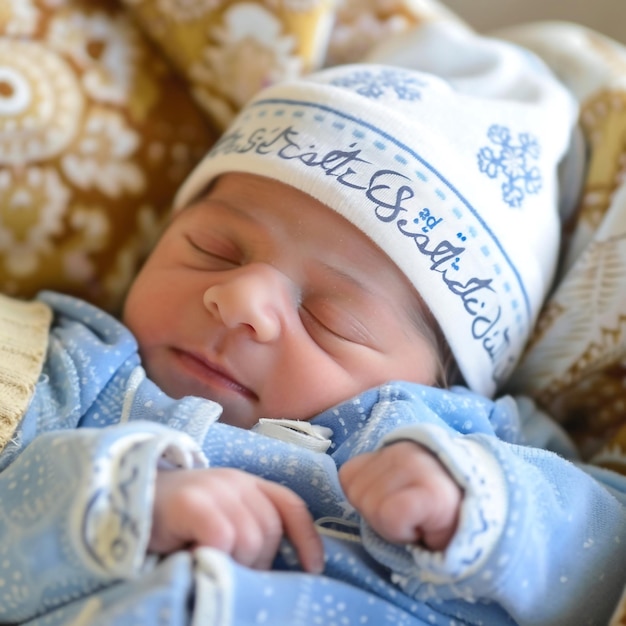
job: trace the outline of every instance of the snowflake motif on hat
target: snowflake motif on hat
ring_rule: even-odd
[[[333,85],[350,89],[363,96],[372,99],[377,99],[392,90],[398,99],[410,101],[419,100],[421,96],[420,88],[427,84],[406,72],[385,69],[375,72],[368,70],[360,70],[339,78],[330,81]]]
[[[501,148],[497,154],[489,145],[481,148],[477,156],[480,171],[493,179],[503,176],[505,180],[502,184],[502,196],[504,201],[513,208],[520,208],[527,194],[536,194],[542,189],[542,180],[541,173],[538,167],[529,165],[528,160],[533,159],[538,159],[540,155],[540,146],[538,140],[532,135],[528,133],[518,133],[518,144],[515,144],[509,129],[499,125],[492,125],[489,129],[487,135],[491,142]]]

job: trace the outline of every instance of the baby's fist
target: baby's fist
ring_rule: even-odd
[[[462,497],[462,490],[435,456],[419,444],[409,441],[401,441],[372,452],[359,455],[344,464],[339,473],[340,482],[348,500],[376,532],[389,542],[407,544],[422,542],[430,550],[442,550],[446,548],[456,530]]]

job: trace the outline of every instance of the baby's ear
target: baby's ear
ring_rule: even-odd
[[[115,312],[142,256],[153,242],[178,186],[218,136],[199,107],[193,100],[185,84],[134,23],[127,10],[108,0],[69,0],[62,2],[21,1],[5,3],[0,28],[0,107],[0,292],[28,297],[44,288],[59,290],[82,297]]]
[[[218,128],[224,129],[243,105],[263,87],[287,79],[297,77],[318,68],[324,61],[329,36],[334,17],[335,0],[317,0],[313,2],[297,2],[266,0],[229,1],[199,0],[195,2],[184,2],[152,0],[122,0],[138,22],[170,60],[189,85],[191,92]]]

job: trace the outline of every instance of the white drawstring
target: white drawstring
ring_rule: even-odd
[[[326,452],[332,442],[331,438],[334,433],[330,428],[314,425],[306,421],[278,419],[261,418],[257,424],[251,429],[256,432],[263,435],[289,443],[291,443],[315,452]]]

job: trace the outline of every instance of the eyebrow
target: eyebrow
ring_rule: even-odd
[[[235,204],[229,202],[223,199],[217,199],[208,195],[207,195],[200,200],[202,205],[206,210],[216,206],[233,214],[240,219],[253,223],[258,223],[258,221],[251,212],[243,210]]]
[[[203,210],[212,210],[217,209],[231,216],[239,223],[237,229],[242,228],[246,229],[251,228],[257,228],[265,231],[267,226],[251,212],[243,209],[233,203],[228,202],[227,200],[204,197],[201,202],[201,206]]]

